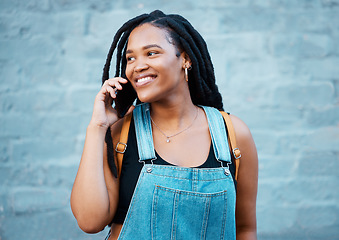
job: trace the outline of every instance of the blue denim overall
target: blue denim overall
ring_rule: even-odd
[[[228,166],[231,162],[231,159],[223,117],[218,110],[210,107],[202,107],[206,113],[215,156],[221,164],[221,168],[187,168],[183,167],[152,164],[156,159],[153,141],[149,107],[148,103],[137,106],[133,113],[138,147],[139,161],[144,163],[122,228],[118,240],[150,239],[155,240],[164,240],[169,239],[173,240],[202,239],[214,240],[219,239],[235,240],[235,208],[236,194],[234,184]]]

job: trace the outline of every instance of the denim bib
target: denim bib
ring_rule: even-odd
[[[139,161],[144,164],[142,169],[122,228],[118,240],[148,239],[157,240],[164,240],[168,239],[175,240],[199,239],[213,240],[220,239],[235,240],[236,236],[235,225],[235,212],[236,194],[233,179],[227,166],[232,162],[223,117],[217,109],[202,106],[207,117],[215,156],[222,166],[218,168],[191,168],[162,165],[156,165],[156,159],[153,141],[150,117],[149,104],[139,104],[133,112],[139,157]],[[150,160],[151,164],[145,162]]]

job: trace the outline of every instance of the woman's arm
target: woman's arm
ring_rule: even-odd
[[[104,143],[104,139],[106,131],[89,125],[87,130],[84,148],[77,175],[73,187],[71,195],[71,207],[74,215],[78,222],[79,227],[84,231],[88,233],[95,233],[104,229],[106,225],[110,223],[117,206],[118,196],[118,179],[114,178],[111,173],[108,165],[107,158],[106,144]]]
[[[241,155],[239,169],[237,185],[236,216],[236,224],[237,240],[257,240],[256,219],[256,200],[257,196],[258,174],[258,160],[256,147],[249,129],[245,123],[234,115],[230,115],[234,128],[238,147],[241,151]]]
[[[121,82],[126,84],[127,80],[120,78],[114,78],[106,81],[97,95],[95,99],[92,117],[91,121],[87,128],[84,147],[77,175],[73,187],[71,195],[71,207],[74,215],[78,222],[79,227],[84,231],[90,233],[95,233],[101,231],[106,225],[110,223],[116,210],[118,199],[118,187],[119,189],[118,179],[114,178],[109,168],[105,140],[105,136],[107,129],[111,126],[113,137],[121,128],[121,120],[119,120],[116,112],[112,107],[113,100],[116,96],[116,90],[122,90]]]

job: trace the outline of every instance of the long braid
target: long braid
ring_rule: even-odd
[[[199,59],[203,59],[203,57],[199,49],[195,43],[195,42],[190,34],[188,34],[185,28],[181,26],[176,22],[172,19],[168,19],[168,23],[171,28],[177,31],[176,32],[176,33],[188,42],[188,43],[192,49],[194,54]],[[204,79],[207,78],[206,68],[205,70],[205,68],[201,66],[205,61],[199,61],[199,65],[201,70],[201,74]]]
[[[189,75],[189,89],[191,94],[192,102],[197,105],[203,105],[215,107],[221,110],[223,109],[222,98],[215,83],[215,77],[213,65],[208,51],[206,43],[201,36],[186,19],[179,15],[171,14],[166,16],[163,12],[156,10],[149,14],[144,14],[136,17],[128,21],[119,29],[115,35],[107,56],[103,71],[102,83],[108,79],[110,67],[114,51],[117,50],[116,55],[116,62],[115,77],[119,76],[126,78],[125,72],[127,63],[125,56],[128,39],[131,32],[137,27],[145,23],[149,23],[167,31],[174,42],[174,44],[180,52],[184,51],[189,57],[192,63],[192,69]],[[115,100],[115,108],[119,109],[123,109],[129,106],[137,96],[129,81],[124,86],[123,90],[119,91]],[[114,161],[114,151],[110,127],[106,133],[105,139],[107,146],[108,163],[114,176],[117,177],[117,170]]]
[[[219,110],[223,110],[222,98],[220,93],[219,93],[217,85],[215,83],[215,79],[214,68],[207,48],[207,44],[206,43],[198,32],[194,29],[190,23],[186,20],[184,23],[184,25],[188,31],[192,34],[193,39],[197,42],[198,48],[201,52],[201,54],[203,58],[203,62],[199,61],[203,64],[202,68],[205,69],[206,67],[207,76],[208,77],[203,80],[205,81],[201,81],[203,89],[205,90],[205,98],[210,100],[209,101],[208,105],[211,106],[218,108]]]
[[[206,43],[201,36],[186,19],[179,15],[172,15],[173,19],[177,19],[183,26],[188,33],[189,37],[190,35],[191,37],[198,46],[197,46],[200,51],[201,51],[201,55],[204,60],[204,62],[208,62],[211,63],[206,66],[207,70],[211,67],[213,67],[210,57],[209,53],[208,52]],[[212,72],[214,72],[213,68],[212,68]]]
[[[209,100],[213,96],[212,92],[218,92],[215,83],[214,71],[212,63],[208,52],[207,47],[201,36],[193,28],[190,24],[186,24],[186,28],[190,27],[189,29],[192,34],[188,34],[186,30],[172,19],[168,19],[168,23],[173,30],[179,35],[181,35],[180,40],[185,50],[189,56],[197,55],[198,59],[203,59],[203,61],[197,61],[195,64],[195,57],[192,57],[191,61],[192,61],[194,68],[195,75],[201,76],[199,80],[194,83],[200,83],[198,86],[200,96],[197,96],[198,99],[202,99],[207,100],[204,105],[214,106],[221,110],[222,108],[222,103],[217,106],[213,105],[213,99]],[[199,43],[197,47],[195,42]],[[194,46],[192,50],[190,46]],[[200,50],[204,51],[201,54]],[[200,69],[202,70],[200,74]],[[192,100],[194,98],[192,95]],[[215,96],[218,97],[218,95]]]
[[[205,63],[209,63],[205,65],[207,72],[210,72],[209,77],[207,81],[212,84],[209,84],[213,89],[215,91],[219,91],[216,89],[214,89],[216,87],[215,82],[214,70],[210,55],[208,52],[206,43],[201,36],[186,19],[179,15],[173,15],[173,18],[177,19],[181,22],[197,44],[198,44],[198,49],[202,51],[202,54],[201,54],[203,58]]]
[[[121,37],[117,50],[116,68],[115,78],[116,76],[117,78],[120,74],[121,60],[124,58],[122,53],[125,43],[129,36],[130,32],[129,30],[129,32],[125,32],[123,36]]]
[[[194,40],[194,41],[198,43],[198,49],[201,50],[201,55],[204,60],[206,71],[208,76],[203,83],[204,84],[206,80],[207,86],[204,86],[204,88],[208,86],[208,90],[211,89],[211,91],[218,91],[218,90],[214,88],[216,87],[215,82],[215,78],[213,65],[209,54],[207,49],[207,45],[198,32],[193,29],[193,28],[190,23],[186,22],[185,21],[184,25],[191,33]],[[210,95],[210,92],[208,91],[207,95]],[[189,30],[193,30],[194,31],[191,31]]]
[[[190,91],[199,93],[198,96],[194,95],[192,95],[192,99],[193,103],[197,105],[202,104],[198,101],[200,101],[200,99],[204,99],[206,97],[205,94],[204,89],[201,83],[203,83],[203,81],[192,81],[191,82],[192,78],[191,74],[189,74],[189,79],[188,84],[189,82]],[[193,52],[189,44],[182,38],[180,38],[180,41],[188,55],[193,57],[190,58],[192,62],[192,66],[196,66],[192,69],[194,75],[193,78],[199,79],[201,78],[200,71],[199,61],[198,60],[193,53]]]

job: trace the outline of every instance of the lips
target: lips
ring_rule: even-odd
[[[135,82],[135,86],[138,87],[144,86],[152,82],[153,82],[156,77],[155,75],[144,75],[140,76],[137,76]]]

